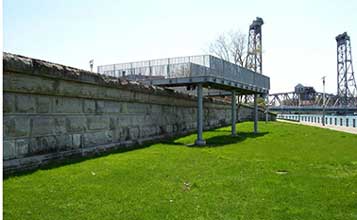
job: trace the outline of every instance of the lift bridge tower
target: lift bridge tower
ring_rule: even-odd
[[[336,37],[337,45],[337,87],[338,105],[346,107],[349,106],[355,106],[356,104],[357,88],[353,70],[352,59],[351,43],[349,35],[345,32]]]
[[[246,61],[246,67],[254,71],[262,74],[262,26],[264,23],[263,19],[259,17],[257,17],[250,26],[249,28],[248,45],[248,55]]]
[[[246,67],[251,70],[258,73],[262,74],[262,26],[264,23],[263,19],[259,17],[257,17],[252,23],[249,27],[248,43],[248,47],[246,63]],[[254,107],[255,117],[257,117],[258,113],[257,102],[257,94],[254,94],[253,98],[254,102]],[[256,132],[257,128],[257,123],[258,119],[259,118],[255,118],[254,122],[254,129]],[[268,120],[268,111],[266,108],[266,120]],[[265,95],[266,101],[267,104],[268,102],[268,97],[269,96]],[[251,97],[247,96],[245,98],[247,102],[250,98]]]

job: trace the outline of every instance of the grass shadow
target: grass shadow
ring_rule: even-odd
[[[185,136],[190,135],[195,133],[195,131],[188,131],[175,135],[171,136],[167,136],[153,140],[144,141],[139,143],[134,144],[130,146],[123,146],[116,149],[111,149],[104,151],[96,151],[87,155],[83,155],[79,154],[72,156],[56,160],[51,160],[46,162],[46,164],[40,164],[36,166],[29,168],[26,170],[18,171],[11,173],[3,174],[3,181],[11,177],[29,175],[39,170],[48,170],[53,169],[64,166],[83,162],[88,160],[92,160],[101,157],[110,156],[108,155],[124,153],[132,151],[139,150],[150,147],[155,144],[161,143],[166,144],[164,143],[169,143],[175,146],[174,141]],[[176,145],[182,145],[181,143]]]
[[[206,139],[207,146],[210,147],[219,147],[225,145],[237,143],[241,142],[249,138],[255,138],[264,136],[270,132],[262,132],[258,133],[250,132],[240,132],[235,136],[230,135],[232,134],[226,135],[219,135],[211,137]],[[199,147],[201,146],[197,146],[195,147]]]
[[[123,153],[142,149],[150,147],[154,144],[160,143],[164,144],[181,146],[200,147],[219,147],[224,145],[236,143],[241,142],[248,138],[254,138],[258,137],[263,136],[269,132],[264,132],[256,134],[249,132],[240,132],[234,137],[228,135],[228,131],[219,131],[212,129],[208,131],[220,132],[219,133],[223,132],[227,135],[221,135],[211,137],[206,139],[207,144],[204,146],[189,145],[176,141],[186,135],[191,135],[196,132],[188,132],[185,134],[164,138],[166,139],[147,141],[140,144],[135,144],[131,146],[127,147],[123,147],[106,151],[99,151],[83,156],[84,155],[79,155],[58,160],[48,161],[47,164],[43,164],[40,166],[35,166],[30,169],[13,173],[6,174],[4,173],[3,177],[3,181],[11,177],[29,175],[39,170],[48,170],[53,169],[64,166],[83,162],[88,160],[92,160],[97,158],[114,154]]]
[[[203,146],[199,146],[194,144],[189,144],[182,142],[176,140],[178,139],[171,139],[173,140],[163,142],[163,143],[171,145],[183,146],[192,147],[202,147],[200,148],[209,147],[220,147],[226,145],[242,142],[248,138],[255,138],[264,136],[270,132],[262,132],[258,133],[250,132],[240,132],[235,136],[230,135],[232,134],[228,134],[227,135],[228,131],[216,131],[214,132],[225,133],[224,135],[216,135],[205,139],[206,143],[207,144]]]
[[[47,170],[54,169],[56,168],[83,162],[88,160],[92,160],[97,158],[106,156],[114,154],[123,153],[131,151],[138,150],[149,147],[158,142],[150,141],[149,141],[142,144],[136,144],[132,146],[120,148],[114,150],[102,151],[97,151],[84,156],[82,155],[77,155],[70,157],[65,158],[58,160],[52,160],[50,161],[46,164],[37,166],[30,168],[27,170],[20,171],[13,173],[6,174],[4,173],[3,177],[3,181],[11,177],[15,177],[20,176],[29,175],[40,170]]]

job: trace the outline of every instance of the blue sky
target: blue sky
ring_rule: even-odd
[[[271,92],[290,91],[298,83],[314,86],[317,90],[322,91],[321,76],[327,75],[327,92],[336,93],[336,47],[335,36],[345,31],[351,36],[352,49],[355,60],[354,65],[356,70],[357,46],[357,1],[349,0],[332,1],[306,0],[294,1],[222,0],[218,1],[198,0],[194,1],[184,0],[175,1],[163,0],[128,0],[124,1],[96,0],[3,0],[4,51],[42,59],[84,69],[89,69],[88,61],[93,58],[96,65],[165,57],[203,54],[207,52],[208,45],[222,32],[237,30],[247,33],[249,25],[256,16],[262,17],[265,22],[263,29],[263,73],[271,77]]]

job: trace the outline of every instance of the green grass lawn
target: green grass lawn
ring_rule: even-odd
[[[136,219],[270,219],[288,220],[293,219],[324,219],[357,220],[357,135],[350,134],[313,127],[277,122],[259,124],[260,133],[255,135],[251,133],[253,124],[248,122],[237,124],[238,137],[230,138],[230,128],[227,127],[203,133],[209,146],[205,147],[191,146],[197,136],[191,135],[136,150],[113,154],[44,170],[39,170],[29,174],[7,178],[3,181],[4,197],[4,218],[9,220],[34,219],[77,219],[121,219],[125,220]]]

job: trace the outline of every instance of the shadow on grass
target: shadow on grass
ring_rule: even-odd
[[[256,134],[253,132],[240,132],[234,137],[227,133],[227,131],[217,131],[226,133],[225,135],[218,135],[205,139],[206,143],[206,145],[202,146],[200,146],[192,144],[185,144],[185,143],[174,140],[173,139],[170,143],[169,141],[164,142],[165,144],[174,145],[179,145],[191,147],[197,147],[201,148],[208,147],[222,147],[222,146],[241,142],[247,139],[248,138],[255,138],[264,136],[270,132],[261,132]]]
[[[37,171],[42,170],[48,170],[56,168],[74,164],[82,162],[89,160],[92,160],[97,158],[106,156],[114,154],[123,153],[131,151],[138,150],[149,147],[158,142],[150,141],[149,141],[142,144],[138,144],[128,147],[118,148],[118,149],[99,152],[94,152],[84,156],[83,155],[79,156],[79,155],[66,158],[63,159],[50,161],[46,164],[39,166],[33,167],[27,170],[21,171],[14,173],[6,174],[6,176],[4,172],[3,180],[5,180],[11,177],[15,177],[20,176],[29,175]]]
[[[13,173],[3,174],[3,181],[11,177],[29,175],[37,171],[42,170],[48,170],[53,169],[64,166],[83,162],[89,160],[98,159],[96,158],[108,156],[113,154],[124,153],[132,151],[139,150],[150,147],[155,144],[161,143],[165,144],[166,143],[174,143],[174,141],[178,139],[195,133],[194,131],[190,131],[178,135],[166,137],[161,139],[146,141],[129,146],[125,147],[120,147],[117,149],[113,149],[105,151],[100,151],[94,152],[84,156],[82,155],[77,155],[60,159],[61,160],[52,160],[47,162],[47,163],[32,167],[27,170],[20,171]]]
[[[76,156],[62,159],[58,161],[50,161],[46,164],[40,166],[32,167],[31,169],[14,173],[6,174],[3,175],[3,181],[11,177],[29,175],[39,170],[48,170],[68,165],[70,165],[98,158],[115,154],[138,150],[150,147],[155,144],[161,143],[163,144],[184,146],[197,147],[219,147],[224,145],[236,143],[241,142],[248,138],[254,138],[264,136],[269,132],[264,132],[256,134],[249,132],[239,132],[237,136],[233,137],[227,134],[228,131],[215,131],[213,132],[223,132],[227,135],[220,135],[211,137],[206,139],[207,144],[204,146],[188,145],[184,143],[178,142],[177,140],[183,137],[182,135],[172,137],[168,137],[167,139],[148,141],[141,144],[136,144],[132,146],[120,148],[118,149],[99,152],[94,152],[90,154],[83,156]],[[183,136],[195,134],[195,132],[188,132]],[[208,131],[213,131],[212,129]]]
[[[217,147],[230,144],[238,143],[243,141],[247,139],[248,138],[255,138],[264,136],[270,132],[263,132],[255,134],[256,133],[250,132],[240,132],[237,134],[238,135],[234,137],[229,134],[230,135],[220,135],[211,137],[206,139],[207,146],[210,147]],[[201,146],[197,146],[195,147],[199,147]]]

